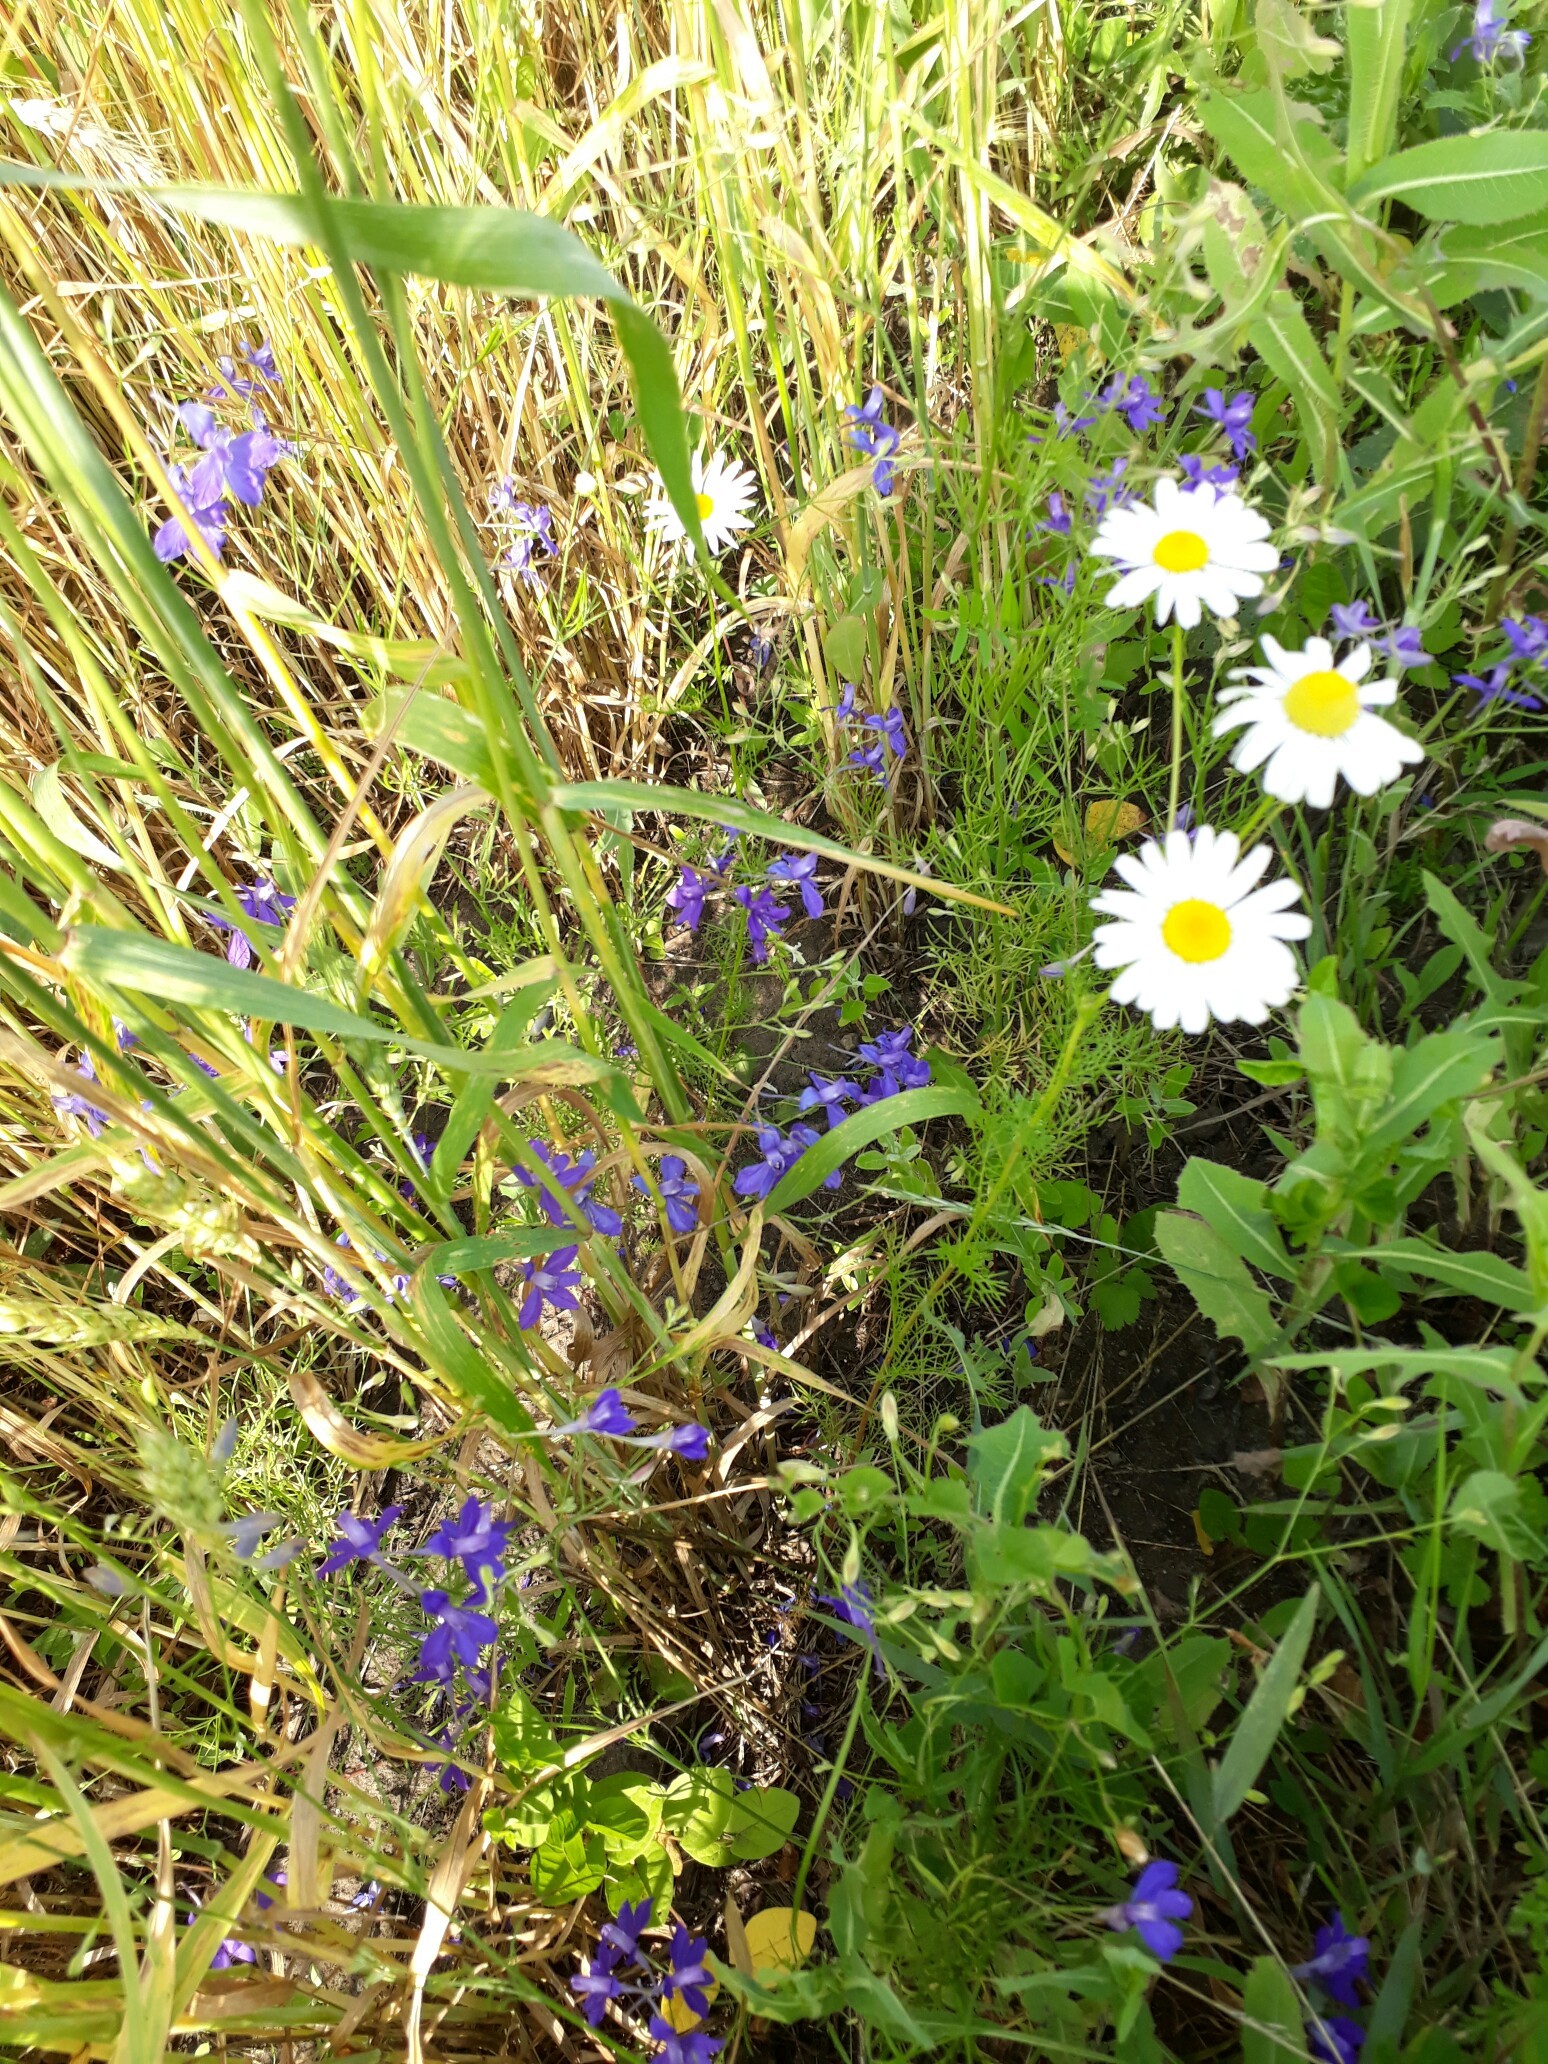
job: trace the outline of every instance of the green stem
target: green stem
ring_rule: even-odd
[[[1172,633],[1173,648],[1171,758],[1168,810],[1165,829],[1169,830],[1176,820],[1179,807],[1184,725],[1184,649],[1185,633],[1181,625],[1174,622]]]

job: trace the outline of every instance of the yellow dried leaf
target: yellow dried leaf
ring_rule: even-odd
[[[1110,844],[1145,829],[1149,823],[1146,813],[1130,801],[1103,800],[1091,804],[1086,812],[1085,826],[1088,839]]]
[[[809,1956],[815,1942],[817,1924],[813,1915],[786,1907],[763,1909],[745,1922],[745,1936],[758,1979],[765,1980],[778,1971],[799,1968]]]

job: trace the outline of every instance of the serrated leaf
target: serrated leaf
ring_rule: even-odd
[[[1198,1158],[1190,1158],[1178,1180],[1178,1206],[1208,1222],[1243,1260],[1269,1274],[1292,1280],[1296,1272],[1267,1204],[1267,1186],[1229,1167]]]
[[[1158,1250],[1189,1291],[1202,1314],[1211,1321],[1222,1336],[1238,1338],[1249,1355],[1264,1355],[1279,1337],[1267,1294],[1254,1283],[1242,1259],[1207,1221],[1168,1211],[1157,1217],[1156,1234]]]
[[[1419,1275],[1466,1295],[1480,1298],[1520,1317],[1536,1312],[1539,1303],[1526,1272],[1495,1255],[1476,1251],[1452,1252],[1432,1247],[1420,1239],[1400,1239],[1362,1252],[1362,1256],[1380,1269]]]

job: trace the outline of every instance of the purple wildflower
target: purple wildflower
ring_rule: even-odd
[[[666,896],[666,903],[677,915],[678,922],[686,926],[691,933],[696,933],[703,916],[705,898],[714,885],[710,878],[691,866],[683,865],[677,886]]]
[[[1470,32],[1449,54],[1453,63],[1465,47],[1479,65],[1491,64],[1501,55],[1519,65],[1532,38],[1525,31],[1507,26],[1510,12],[1497,6],[1496,0],[1477,0]]]
[[[1072,415],[1062,400],[1056,400],[1052,412],[1054,429],[1057,436],[1061,438],[1081,432],[1097,422],[1099,411],[1086,415]],[[1088,392],[1080,406],[1090,407],[1093,399]]]
[[[250,923],[280,927],[285,921],[285,913],[294,908],[297,899],[279,891],[272,881],[261,881],[236,891],[236,900]],[[223,915],[207,913],[211,925],[231,935],[226,957],[231,966],[246,970],[252,966],[255,944],[243,927]]]
[[[1422,649],[1422,631],[1413,626],[1400,626],[1381,641],[1381,649],[1394,663],[1403,668],[1415,668],[1429,663],[1431,657]]]
[[[1129,379],[1125,390],[1116,378],[1104,397],[1115,412],[1124,418],[1131,432],[1138,435],[1166,419],[1166,410],[1147,380],[1137,373]],[[1119,388],[1120,392],[1114,397],[1111,388]]]
[[[1333,624],[1341,636],[1368,638],[1381,631],[1381,622],[1372,612],[1364,598],[1349,604],[1333,604],[1330,612]]]
[[[1048,497],[1048,519],[1037,527],[1060,536],[1070,536],[1073,522],[1073,515],[1062,493],[1057,490],[1051,490]]]
[[[1291,1976],[1301,1980],[1315,1979],[1331,1999],[1342,2006],[1355,2007],[1359,2002],[1355,1983],[1368,1977],[1369,1941],[1366,1937],[1347,1933],[1340,1910],[1335,1909],[1329,1921],[1316,1931],[1314,1939],[1314,1956],[1306,1962],[1293,1968]]]
[[[514,572],[532,589],[542,589],[542,575],[533,562],[534,552],[540,547],[548,557],[558,556],[551,512],[548,507],[513,499],[507,506],[515,534],[500,562],[503,567]]]
[[[1207,388],[1195,412],[1214,422],[1227,439],[1235,459],[1240,462],[1256,448],[1256,438],[1250,427],[1255,402],[1252,393],[1242,390],[1228,399],[1220,388]]]
[[[361,1293],[337,1270],[330,1264],[323,1270],[322,1285],[325,1293],[342,1303],[347,1308],[361,1301]],[[336,1237],[335,1244],[342,1249],[350,1250],[352,1244],[347,1233],[342,1231]]]
[[[839,702],[832,707],[836,728],[842,728],[853,720],[855,707],[856,689],[854,683],[842,682]]]
[[[743,834],[739,829],[723,824],[720,828],[728,843],[718,857],[710,863],[712,872],[719,880],[724,881],[735,862],[738,846]]]
[[[738,1196],[764,1199],[771,1193],[783,1175],[804,1150],[805,1141],[787,1140],[775,1127],[758,1127],[756,1136],[760,1157],[738,1173],[733,1181],[733,1189]]]
[[[706,1428],[695,1422],[683,1422],[655,1435],[635,1439],[632,1444],[641,1447],[654,1448],[689,1461],[703,1461],[708,1453],[710,1436]]]
[[[749,657],[756,670],[761,673],[767,670],[774,658],[774,646],[772,641],[755,630],[749,637]]]
[[[882,1033],[874,1041],[863,1043],[858,1048],[858,1056],[878,1071],[878,1081],[871,1085],[865,1101],[872,1102],[897,1093],[901,1089],[927,1086],[931,1080],[931,1070],[928,1062],[912,1053],[913,1027],[905,1026],[895,1031]]]
[[[603,1940],[584,1971],[577,1971],[569,1981],[570,1987],[582,2000],[582,2013],[593,2028],[601,2027],[608,2002],[623,1996],[625,1989],[623,1982],[613,1974],[621,1953],[612,1943]]]
[[[244,378],[237,360],[228,355],[221,355],[216,359],[222,382],[208,398],[219,399],[223,393],[231,393],[248,399],[261,391],[261,383],[278,384],[279,376],[271,343],[265,338],[255,347],[245,342],[239,347],[238,358],[245,366],[258,375],[257,379]]]
[[[762,1346],[772,1352],[780,1352],[780,1344],[777,1337],[766,1324],[759,1322],[753,1325],[752,1331],[754,1340]]]
[[[744,886],[735,889],[734,896],[747,913],[752,961],[761,964],[768,960],[768,940],[780,937],[779,927],[790,915],[789,907],[775,901],[772,892],[766,888],[753,890]]]
[[[715,1985],[714,1977],[704,1960],[708,1945],[706,1939],[692,1937],[685,1924],[677,1923],[670,1951],[670,1970],[663,1987],[665,1997],[680,1996],[690,2012],[702,2017],[709,2009],[711,1988]]]
[[[879,385],[873,387],[864,405],[848,405],[843,412],[849,423],[845,435],[852,449],[874,460],[871,485],[881,498],[891,496],[895,483],[895,467],[893,460],[901,441],[898,431],[883,420],[884,399]]]
[[[1541,699],[1526,692],[1509,687],[1511,668],[1509,661],[1497,665],[1485,676],[1465,672],[1452,675],[1454,684],[1471,688],[1479,699],[1480,706],[1496,702],[1529,711],[1540,710],[1543,706]]]
[[[188,473],[188,496],[191,509],[198,511],[215,508],[230,497],[245,506],[256,507],[263,497],[268,472],[291,448],[261,426],[239,434],[218,424],[212,410],[202,402],[184,403],[177,411],[178,420],[205,454]]]
[[[1367,2032],[1356,2022],[1344,2015],[1319,2016],[1308,2027],[1311,2056],[1321,2064],[1356,2064]]]
[[[567,1194],[594,1230],[608,1237],[617,1237],[622,1231],[622,1218],[613,1208],[592,1199],[593,1171],[597,1157],[594,1149],[587,1149],[572,1162],[566,1153],[537,1140],[529,1140],[530,1150],[548,1169],[553,1180],[547,1184],[517,1165],[513,1170],[516,1182],[526,1188],[538,1188],[538,1202],[546,1220],[558,1228],[574,1223],[565,1201]]]
[[[199,534],[214,557],[219,558],[224,545],[229,519],[229,504],[218,498],[205,504],[197,503],[189,474],[179,463],[168,461],[166,467],[168,478],[188,513],[187,523],[181,516],[168,517],[158,528],[153,539],[153,550],[160,563],[168,564],[187,554],[191,548],[190,527]]]
[[[600,1931],[601,1941],[614,1949],[619,1957],[642,1963],[639,1946],[640,1937],[651,1922],[653,1900],[648,1897],[638,1902],[622,1904],[616,1917],[604,1923]]]
[[[839,1123],[845,1114],[841,1106],[847,1101],[860,1099],[858,1086],[846,1079],[827,1080],[810,1071],[809,1076],[810,1087],[800,1092],[799,1107],[802,1114],[819,1107],[826,1113],[829,1130]]]
[[[838,1595],[818,1594],[814,1599],[814,1605],[828,1609],[834,1617],[852,1629],[857,1639],[870,1649],[877,1672],[884,1675],[884,1668],[874,1624],[873,1602],[867,1586],[862,1582],[841,1584]]]
[[[649,2032],[662,2046],[653,2064],[706,2064],[723,2046],[722,2039],[711,2036],[700,2027],[681,2033],[662,2015],[657,2013],[650,2019]]]
[[[589,1434],[625,1439],[635,1432],[636,1421],[632,1413],[622,1403],[619,1389],[610,1385],[601,1391],[578,1417],[555,1428],[555,1435]]]
[[[1504,619],[1499,627],[1511,646],[1511,661],[1529,664],[1541,662],[1548,653],[1548,618],[1529,615],[1519,622],[1512,619]]]
[[[657,1176],[657,1187],[665,1207],[668,1224],[674,1232],[684,1236],[691,1233],[698,1224],[697,1200],[700,1194],[700,1185],[688,1174],[686,1164],[680,1156],[663,1156]],[[645,1179],[637,1175],[632,1178],[632,1186],[643,1194],[650,1195]]]
[[[377,1521],[367,1520],[347,1511],[340,1512],[337,1522],[340,1536],[326,1560],[318,1566],[317,1575],[323,1576],[335,1573],[356,1561],[371,1563],[386,1568],[386,1560],[381,1551],[381,1538],[402,1514],[403,1506],[395,1504],[385,1509]]]
[[[53,1107],[62,1116],[72,1116],[81,1120],[91,1138],[98,1138],[110,1121],[107,1113],[80,1093],[55,1091],[50,1094]],[[86,1081],[94,1083],[98,1080],[90,1051],[83,1049],[74,1072]]]
[[[1223,489],[1235,486],[1240,477],[1238,467],[1222,463],[1207,464],[1204,456],[1197,454],[1182,454],[1177,461],[1186,485],[1191,488],[1208,485]]]
[[[524,1264],[519,1284],[523,1294],[518,1316],[519,1324],[524,1330],[537,1324],[546,1304],[556,1311],[575,1310],[580,1306],[577,1291],[581,1279],[579,1270],[574,1266],[578,1250],[577,1245],[570,1245],[542,1258],[532,1258]]]
[[[1156,1860],[1147,1865],[1136,1880],[1129,1899],[1101,1916],[1118,1933],[1134,1927],[1146,1949],[1162,1962],[1169,1962],[1183,1944],[1183,1932],[1178,1923],[1189,1918],[1193,1909],[1191,1898],[1177,1889],[1178,1866],[1169,1860]]]
[[[1132,492],[1121,484],[1130,463],[1127,458],[1115,458],[1108,472],[1093,474],[1086,492],[1086,500],[1091,516],[1101,518],[1111,507],[1124,507],[1133,499]]]
[[[848,756],[847,764],[868,770],[885,786],[888,779],[885,758],[885,746],[879,741],[873,745],[852,750]]]
[[[804,911],[808,918],[817,919],[823,917],[825,906],[816,882],[817,856],[809,853],[780,859],[771,863],[768,869],[768,879],[799,889]]]
[[[486,1572],[497,1581],[505,1574],[503,1560],[515,1523],[496,1519],[476,1496],[470,1495],[457,1516],[445,1518],[418,1552],[422,1556],[436,1555],[460,1562],[478,1598],[487,1597]]]
[[[254,1903],[260,1911],[266,1911],[272,1908],[275,1902],[275,1895],[288,1885],[287,1871],[283,1867],[271,1872],[254,1892]]]
[[[209,1967],[212,1971],[228,1969],[237,1964],[256,1964],[256,1952],[251,1946],[234,1937],[222,1939],[217,1947]]]
[[[864,716],[863,723],[865,728],[880,733],[884,742],[894,756],[900,760],[907,755],[907,738],[903,713],[898,706],[893,705],[884,714]]]
[[[421,1667],[430,1677],[444,1680],[449,1677],[453,1657],[470,1668],[477,1665],[481,1652],[496,1642],[498,1626],[491,1616],[463,1605],[454,1605],[445,1590],[427,1589],[420,1596],[421,1607],[437,1623],[424,1638],[421,1649]]]

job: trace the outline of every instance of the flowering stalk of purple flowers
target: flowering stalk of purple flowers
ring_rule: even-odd
[[[297,899],[279,890],[271,880],[262,880],[236,891],[236,900],[250,923],[276,929],[284,924],[286,913],[295,907]],[[243,926],[221,914],[207,913],[210,923],[220,930],[230,934],[226,957],[231,966],[245,970],[251,967],[257,944]]]
[[[688,1235],[698,1226],[698,1204],[700,1185],[688,1172],[686,1162],[679,1156],[667,1155],[662,1158],[656,1180],[656,1188],[661,1198],[671,1230],[680,1235]],[[642,1176],[636,1175],[630,1180],[634,1189],[648,1196],[651,1190]]]
[[[1485,674],[1463,672],[1452,675],[1454,684],[1470,688],[1479,699],[1479,708],[1494,703],[1527,711],[1542,710],[1543,699],[1526,689],[1510,685],[1519,670],[1548,668],[1548,618],[1528,616],[1521,620],[1506,619],[1499,625],[1508,645],[1507,653],[1493,662]]]
[[[271,433],[256,410],[254,427],[239,433],[219,424],[207,402],[186,402],[177,409],[176,420],[203,454],[196,462],[167,461],[167,474],[188,515],[169,517],[156,531],[152,547],[163,564],[185,556],[191,548],[190,524],[218,559],[223,549],[233,501],[250,508],[260,505],[272,466],[293,453],[291,445]],[[233,383],[236,391],[256,392],[255,382]],[[261,375],[269,380],[273,355],[269,353]],[[232,362],[222,360],[223,371]]]
[[[871,1079],[863,1088],[846,1078],[829,1079],[810,1072],[809,1087],[800,1092],[798,1107],[801,1114],[825,1112],[830,1132],[847,1114],[842,1107],[849,1102],[862,1109],[899,1093],[903,1089],[927,1086],[932,1079],[929,1063],[912,1052],[913,1028],[905,1025],[858,1046],[858,1059],[871,1070]],[[755,1133],[759,1155],[733,1178],[733,1188],[738,1196],[761,1200],[770,1195],[786,1172],[821,1135],[808,1123],[796,1122],[786,1136],[773,1126],[760,1126]],[[824,1177],[824,1188],[837,1188],[842,1180],[842,1165]]]
[[[499,562],[500,566],[515,573],[530,588],[540,591],[544,584],[542,573],[534,563],[534,554],[540,549],[549,559],[558,555],[551,510],[545,505],[530,503],[517,497],[514,482],[506,477],[490,491],[489,503],[492,514],[501,520],[508,537],[507,547]]]
[[[419,1661],[409,1681],[435,1685],[450,1719],[434,1739],[450,1754],[439,1775],[442,1790],[466,1790],[469,1778],[449,1756],[493,1698],[495,1662],[483,1660],[498,1640],[498,1622],[485,1608],[495,1603],[496,1588],[506,1579],[506,1559],[515,1522],[500,1519],[475,1495],[469,1495],[458,1513],[445,1518],[419,1550],[410,1551],[404,1560],[439,1559],[451,1566],[447,1577],[461,1577],[467,1586],[459,1600],[443,1584],[425,1587],[383,1551],[382,1539],[401,1516],[402,1506],[389,1506],[375,1522],[344,1511],[338,1515],[338,1537],[316,1574],[331,1577],[359,1563],[380,1569],[401,1589],[415,1594],[431,1625],[421,1638]]]
[[[706,1960],[708,1943],[678,1922],[668,1952],[668,1967],[662,1971],[651,1961],[640,1939],[651,1924],[651,1899],[621,1906],[618,1916],[603,1925],[596,1951],[577,1968],[569,1983],[590,2026],[599,2029],[611,2003],[637,2016],[649,2015],[649,2034],[662,2045],[659,2064],[707,2064],[723,2044],[698,2028],[678,2031],[664,2009],[675,2000],[696,2017],[708,2012],[715,1980]]]
[[[577,1211],[595,1231],[608,1237],[617,1237],[623,1230],[622,1218],[614,1209],[592,1198],[597,1151],[588,1148],[572,1161],[566,1153],[534,1138],[527,1143],[531,1152],[548,1169],[550,1180],[543,1180],[519,1165],[513,1171],[516,1182],[525,1188],[537,1188],[539,1205],[547,1222],[557,1227],[572,1227]]]
[[[848,405],[843,412],[847,422],[846,439],[857,452],[873,460],[872,485],[879,497],[886,498],[894,491],[896,469],[893,458],[900,446],[900,433],[883,419],[884,400],[880,386],[873,386],[864,405]]]
[[[675,1454],[685,1460],[702,1461],[708,1456],[709,1430],[695,1422],[681,1422],[653,1435],[639,1435],[635,1416],[623,1403],[617,1387],[603,1388],[580,1415],[552,1429],[552,1439],[587,1434],[613,1439],[635,1448]]]
[[[1355,2064],[1367,2031],[1348,2014],[1326,2011],[1326,2002],[1345,2009],[1358,2009],[1360,2001],[1357,1985],[1369,1977],[1369,1939],[1348,1933],[1340,1910],[1334,1909],[1329,1921],[1315,1931],[1313,1957],[1292,1969],[1291,1975],[1312,1989],[1314,2013],[1308,2027],[1312,2055],[1324,2064]]]
[[[1341,636],[1368,639],[1393,663],[1402,668],[1415,668],[1430,663],[1430,656],[1423,650],[1422,632],[1415,626],[1398,625],[1389,630],[1371,611],[1367,603],[1362,598],[1350,604],[1333,604],[1330,611],[1331,621]]]

